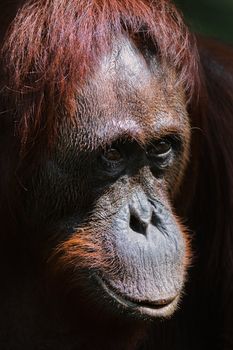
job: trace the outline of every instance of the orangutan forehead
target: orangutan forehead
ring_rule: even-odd
[[[81,91],[81,94],[89,93],[98,95],[100,100],[104,102],[105,100],[114,101],[118,104],[120,99],[128,93],[132,98],[134,95],[137,100],[137,93],[144,100],[154,99],[156,91],[161,89],[166,90],[166,97],[173,94],[175,85],[179,86],[179,76],[176,71],[176,67],[172,66],[169,62],[165,60],[161,61],[156,52],[147,49],[146,51],[136,44],[132,38],[125,34],[114,38],[111,50],[100,57],[94,73],[87,79],[85,84]]]
[[[126,84],[132,87],[138,88],[146,86],[151,78],[151,73],[148,65],[144,56],[141,51],[136,45],[134,41],[127,35],[120,35],[114,39],[112,46],[111,51],[101,57],[99,61],[100,64],[96,71],[96,74],[94,74],[94,79],[92,79],[92,83],[95,83],[95,81],[101,79],[105,80],[108,85],[112,85],[113,83],[118,84],[118,89],[122,83],[122,85]]]
[[[92,89],[98,90],[98,94],[92,92],[92,106],[96,100],[101,100],[104,111],[109,110],[110,106],[105,109],[105,101],[103,97],[110,93],[119,94],[120,98],[111,99],[114,103],[128,106],[134,104],[141,115],[145,115],[143,99],[147,100],[146,105],[150,102],[149,94],[159,89],[150,89],[149,81],[152,66],[148,68],[148,63],[145,55],[134,45],[126,45],[112,55],[119,55],[118,59],[102,60],[103,55],[111,52],[114,47],[113,38],[125,34],[132,38],[138,37],[136,41],[142,46],[150,48],[150,41],[156,47],[159,55],[174,68],[188,96],[191,97],[197,82],[196,50],[179,14],[169,0],[156,2],[129,0],[125,2],[114,0],[104,0],[104,6],[100,6],[101,2],[94,0],[89,2],[73,0],[63,0],[58,5],[57,1],[28,1],[21,7],[8,32],[2,51],[5,61],[5,70],[6,74],[4,83],[11,98],[12,108],[17,116],[20,127],[21,143],[25,145],[36,138],[42,129],[49,143],[56,136],[57,126],[62,118],[72,119],[75,114],[81,115],[80,111],[76,109],[77,102],[76,90],[86,85],[91,74],[93,78]],[[140,93],[141,106],[128,98],[127,93],[131,96],[137,96],[130,91]],[[104,75],[106,75],[105,81],[100,90],[100,75],[104,81]],[[23,96],[25,104],[18,104],[19,97]],[[114,84],[109,84],[112,79],[115,74]],[[138,51],[136,56],[133,51]]]
[[[154,55],[149,59],[145,57],[142,53],[129,38],[123,37],[113,46],[113,50],[107,55],[103,56],[95,73],[87,83],[78,96],[77,101],[77,124],[78,126],[77,133],[82,136],[81,146],[89,148],[90,142],[93,148],[110,143],[118,139],[126,139],[136,140],[141,143],[145,143],[148,139],[158,137],[167,133],[179,133],[187,119],[185,108],[184,93],[182,87],[178,85],[175,72],[172,68],[158,62]]]

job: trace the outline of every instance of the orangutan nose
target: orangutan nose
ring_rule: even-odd
[[[132,197],[130,202],[129,205],[129,225],[131,230],[137,233],[139,233],[145,235],[147,234],[148,227],[150,224],[155,225],[154,220],[155,222],[155,214],[152,205],[148,200],[146,196],[143,192],[138,192]]]

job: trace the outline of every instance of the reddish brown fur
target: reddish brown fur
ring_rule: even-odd
[[[55,250],[50,260],[55,262],[54,268],[56,273],[61,271],[59,270],[65,270],[67,266],[69,270],[76,266],[80,266],[80,268],[84,268],[88,267],[90,268],[101,267],[105,268],[109,267],[110,260],[108,256],[101,246],[97,239],[98,233],[97,228],[94,232],[93,228],[83,227],[85,228],[80,228],[73,234],[71,238],[60,244]]]
[[[85,1],[89,6],[83,6],[84,2],[76,0],[44,1],[26,1],[8,31],[1,53],[4,72],[0,73],[5,89],[1,89],[2,114],[19,122],[20,142],[30,150],[30,145],[43,132],[46,136],[46,140],[52,140],[62,115],[72,119],[76,109],[75,97],[77,88],[84,84],[87,75],[92,74],[102,52],[110,49],[112,37],[127,29],[133,33],[145,32],[145,36],[152,39],[158,47],[161,58],[169,61],[175,67],[191,101],[189,110],[193,128],[190,165],[180,191],[180,195],[177,199],[177,208],[187,220],[192,230],[196,232],[197,257],[199,268],[196,278],[187,293],[191,295],[190,305],[186,306],[186,314],[184,321],[191,329],[186,336],[202,345],[201,334],[209,340],[207,347],[223,349],[232,347],[233,281],[233,219],[233,156],[233,111],[232,66],[233,54],[230,48],[226,48],[214,42],[198,40],[198,45],[201,58],[201,72],[198,67],[199,61],[195,46],[177,11],[169,1],[157,1],[137,0],[119,1],[115,0]],[[165,332],[154,331],[155,345],[152,339],[151,348],[165,349],[159,344],[167,344],[166,349],[180,349],[179,336],[185,332],[188,326],[183,327],[177,321],[177,326],[164,326]],[[9,232],[16,222],[4,222],[7,199],[14,219],[14,200],[16,195],[11,186],[15,179],[13,175],[9,182],[4,178],[8,176],[7,170],[1,177],[1,189],[3,193],[1,200],[2,219],[4,231]],[[72,262],[72,249],[78,247],[81,259],[89,257],[88,250],[93,251],[93,244],[89,245],[86,252],[86,240],[81,237],[62,244],[54,254],[59,256],[63,252],[68,253],[61,257],[62,263]],[[0,161],[11,174],[16,174],[8,159],[8,148]],[[198,102],[192,98],[197,89],[201,74],[201,87]],[[101,256],[98,247],[94,246],[97,259]],[[12,148],[12,153],[17,159],[17,151]],[[20,212],[20,204],[16,203],[17,208]],[[198,329],[199,321],[203,330]],[[173,340],[178,338],[177,345]],[[192,330],[192,321],[195,325]]]
[[[179,77],[189,96],[196,90],[197,74],[197,54],[190,35],[185,26],[180,15],[174,6],[168,0],[151,2],[147,0],[129,0],[125,1],[109,0],[90,0],[85,2],[76,0],[42,1],[31,0],[26,2],[17,15],[8,33],[2,50],[5,66],[5,84],[7,88],[6,93],[11,95],[10,99],[15,102],[12,107],[20,117],[19,123],[23,144],[36,137],[41,128],[46,128],[48,139],[52,140],[59,117],[57,112],[62,107],[68,116],[73,116],[76,110],[76,92],[78,87],[83,84],[87,75],[93,71],[101,53],[110,49],[113,36],[117,36],[125,30],[134,33],[142,33],[156,44],[161,57],[175,67],[179,73]],[[25,101],[29,101],[29,105],[25,106]]]

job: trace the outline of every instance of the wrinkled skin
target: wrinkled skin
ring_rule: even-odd
[[[66,334],[76,334],[81,322],[85,335],[85,324],[96,323],[96,333],[101,333],[98,327],[106,329],[105,345],[98,343],[99,338],[92,335],[96,348],[114,348],[112,342],[108,343],[107,324],[111,319],[111,329],[127,325],[129,338],[134,336],[131,328],[137,329],[138,324],[147,320],[170,316],[176,309],[184,286],[189,254],[184,229],[173,211],[173,199],[177,191],[185,169],[189,149],[190,129],[183,92],[176,80],[176,74],[165,62],[160,63],[153,52],[140,50],[130,38],[119,38],[115,43],[112,52],[105,55],[96,71],[77,94],[78,113],[75,126],[63,118],[55,148],[48,154],[43,154],[36,159],[36,166],[31,174],[21,180],[26,190],[23,197],[25,215],[22,219],[29,252],[38,252],[31,262],[31,266],[37,266],[43,257],[45,264],[46,291],[57,294],[50,308],[57,311],[56,317],[45,315],[54,324],[60,323],[56,319],[64,318],[67,311],[72,314],[73,326],[60,326],[69,329]],[[93,342],[87,336],[84,344],[80,341],[83,348],[93,348]],[[79,238],[88,243],[86,256],[81,250]],[[85,312],[89,307],[91,316],[85,322]],[[117,349],[122,347],[116,342],[121,340],[120,336],[113,341]],[[61,318],[57,305],[65,307]],[[57,283],[65,289],[58,293]],[[141,337],[134,335],[135,342]],[[135,344],[131,342],[132,349]]]

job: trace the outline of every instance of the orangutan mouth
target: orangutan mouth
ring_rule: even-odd
[[[145,300],[133,299],[133,298],[123,294],[118,291],[114,290],[108,283],[98,276],[96,276],[98,283],[108,295],[112,299],[119,304],[124,308],[130,310],[135,314],[139,314],[147,316],[154,318],[161,317],[165,318],[171,316],[176,309],[180,298],[180,294],[176,294],[175,296],[167,298],[155,300]]]

